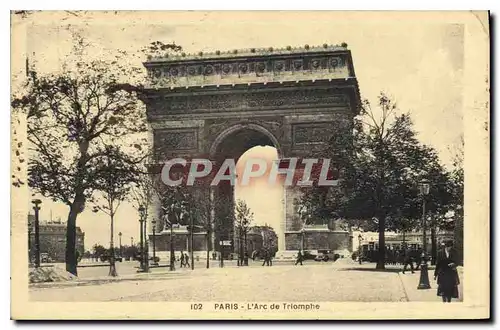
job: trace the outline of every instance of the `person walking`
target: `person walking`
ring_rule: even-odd
[[[442,302],[451,302],[452,298],[458,299],[458,286],[460,282],[457,270],[457,263],[458,261],[456,253],[453,249],[453,241],[447,241],[443,250],[439,253],[434,274],[434,280],[437,280],[438,287],[437,290],[437,295],[442,297]]]
[[[185,261],[184,252],[182,251],[179,253],[181,254],[180,259],[180,268],[184,267],[185,265]]]
[[[186,253],[185,252],[184,259],[185,265],[186,267],[190,267],[189,259],[189,255]]]
[[[418,248],[414,253],[414,260],[416,264],[415,270],[419,270],[422,262],[422,258],[423,250],[422,248]]]
[[[301,249],[299,249],[297,254],[297,258],[295,264],[296,266],[299,262],[301,266],[302,264],[303,266],[302,260],[303,262],[303,255]]]
[[[269,259],[270,257],[269,252],[266,248],[263,253],[264,260],[262,266],[266,265],[269,266]]]
[[[409,248],[405,247],[404,250],[404,264],[402,273],[405,274],[405,272],[407,268],[408,265],[410,265],[411,272],[413,275],[414,271],[413,258],[413,254],[411,250]]]

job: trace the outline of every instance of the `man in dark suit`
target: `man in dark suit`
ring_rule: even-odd
[[[403,249],[403,264],[404,264],[402,273],[405,274],[405,272],[407,268],[408,265],[410,265],[411,272],[413,275],[414,271],[413,258],[413,254],[411,250],[406,246]]]
[[[453,241],[446,241],[444,248],[438,255],[436,266],[434,274],[434,278],[438,284],[437,295],[442,297],[442,302],[451,302],[452,297],[458,299],[458,286],[460,282],[459,279],[457,269],[457,258],[456,251],[452,250],[453,245]]]
[[[301,266],[302,264],[303,266],[303,255],[301,249],[299,249],[297,254],[297,258],[295,264],[296,266],[299,262]]]

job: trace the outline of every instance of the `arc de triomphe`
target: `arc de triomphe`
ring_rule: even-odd
[[[170,56],[162,58],[150,58],[144,64],[147,70],[150,84],[146,94],[147,114],[152,130],[154,148],[161,154],[159,158],[185,157],[189,158],[207,157],[216,162],[229,158],[238,159],[246,150],[259,145],[276,147],[280,158],[313,156],[342,120],[352,122],[352,117],[358,113],[360,98],[357,80],[355,75],[351,53],[345,46],[313,47],[277,49],[254,49],[206,54]],[[297,237],[302,226],[294,204],[295,188],[285,188],[284,209],[281,226],[277,231],[279,250],[296,250]],[[216,248],[218,241],[232,236],[233,223],[223,223],[234,207],[234,190],[230,185],[220,185],[215,193],[219,202],[214,206],[216,223],[215,234]],[[202,201],[210,201],[209,192],[203,191],[198,197]]]

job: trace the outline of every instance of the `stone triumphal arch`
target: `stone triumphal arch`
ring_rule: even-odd
[[[147,69],[150,85],[146,93],[147,117],[152,129],[153,143],[160,159],[176,157],[208,157],[216,163],[228,158],[238,159],[246,150],[255,146],[271,146],[277,148],[279,158],[314,156],[316,152],[341,122],[350,122],[359,109],[360,99],[351,53],[345,46],[313,47],[277,49],[254,49],[204,54],[172,56],[161,58],[150,58],[144,64]],[[229,213],[233,212],[233,187],[228,184],[217,187],[216,191],[198,191],[197,198],[202,202],[217,201],[214,206],[216,248],[220,240],[230,238],[233,232],[233,225],[226,220]],[[296,194],[295,188],[287,187],[283,198],[284,212],[278,232],[279,250],[298,250],[298,241],[302,226],[294,202]],[[157,239],[158,249],[162,250],[161,239]],[[330,230],[329,235],[335,237],[335,230]]]

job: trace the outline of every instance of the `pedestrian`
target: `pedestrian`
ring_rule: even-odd
[[[266,265],[268,262],[268,258],[269,258],[268,256],[269,254],[267,250],[264,250],[263,253],[263,258],[264,260],[262,266]]]
[[[185,259],[183,251],[181,251],[180,262],[180,268],[181,268],[185,266]]]
[[[185,253],[184,259],[185,265],[186,267],[190,267],[189,261],[189,257],[187,253]]]
[[[297,254],[297,258],[295,264],[296,266],[299,262],[301,266],[302,264],[303,266],[302,260],[303,262],[303,255],[301,249],[299,249]]]
[[[414,252],[414,258],[416,265],[415,270],[419,270],[422,260],[423,249],[421,248],[417,248],[419,249]]]
[[[457,260],[456,251],[452,249],[453,245],[453,241],[447,241],[443,250],[439,253],[434,274],[434,278],[437,282],[438,286],[437,291],[437,295],[442,297],[442,302],[451,302],[452,297],[458,299],[458,286],[460,282],[457,270]]]
[[[404,255],[404,264],[402,273],[405,274],[405,272],[407,268],[408,265],[410,265],[411,272],[413,275],[414,271],[413,258],[413,254],[411,250],[409,248],[405,247],[403,251]]]

